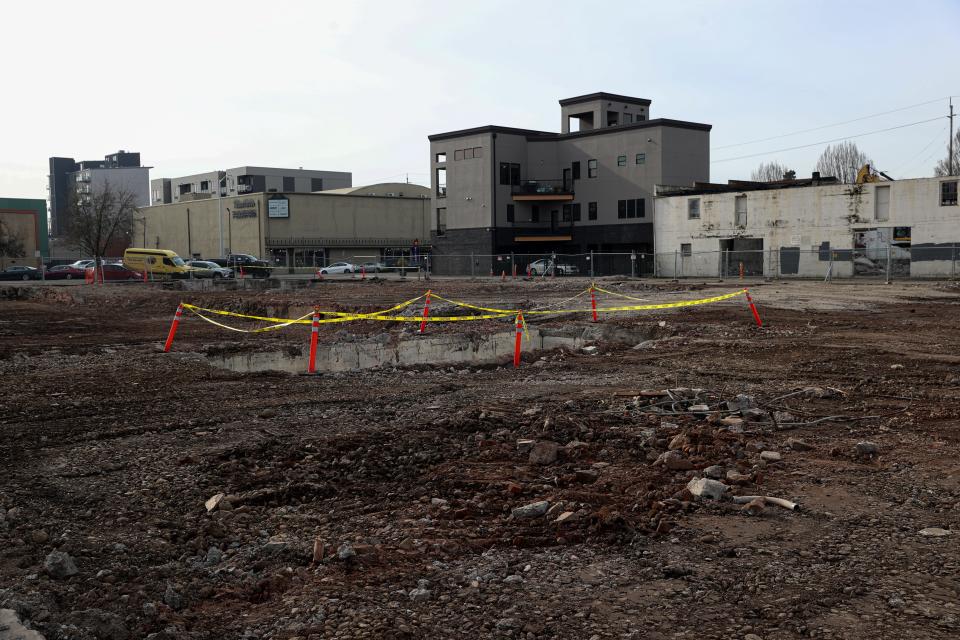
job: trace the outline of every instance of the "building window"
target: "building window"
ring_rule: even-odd
[[[690,198],[688,201],[688,219],[700,219],[700,198]]]
[[[446,214],[447,210],[444,206],[436,209],[437,218],[436,223],[436,235],[441,236],[445,235],[446,227]]]
[[[514,186],[520,186],[520,164],[512,163],[510,166],[510,184]]]
[[[536,204],[531,207],[531,216],[530,221],[534,223],[539,223],[539,208]]]
[[[941,192],[940,205],[945,206],[958,205],[958,181],[953,181],[946,181],[941,183]]]
[[[617,158],[617,166],[621,167],[626,165],[626,155],[619,155]]]
[[[200,182],[200,192],[202,193],[206,193],[210,191],[210,181],[205,180]]]
[[[735,196],[735,220],[734,222],[735,226],[744,227],[747,225],[747,196]]]
[[[570,204],[563,204],[562,209],[562,221],[566,222],[570,222],[572,219],[572,208]]]
[[[445,163],[447,159],[447,155],[446,152],[440,152],[435,155],[435,161],[438,163]]]
[[[499,183],[502,185],[507,185],[520,186],[520,165],[515,163],[500,163],[500,178]]]
[[[572,219],[575,223],[581,221],[581,203],[572,203],[571,208],[572,206]]]
[[[296,191],[295,184],[295,177],[283,177],[283,191],[288,192],[292,192]]]
[[[588,178],[598,178],[598,167],[597,160],[593,159],[588,160]]]
[[[597,202],[588,202],[588,220],[597,220]]]
[[[469,159],[473,159],[474,155],[473,152],[473,148],[463,149],[463,158],[464,160]]]
[[[482,158],[483,156],[482,151],[482,147],[474,147],[473,150],[473,157],[476,158]]]
[[[436,195],[439,197],[446,197],[447,193],[447,180],[446,182],[447,172],[446,168],[436,168]]]
[[[576,180],[581,178],[581,169],[579,160],[572,162],[572,179]]]
[[[192,192],[192,184],[187,183],[183,183],[178,185],[178,189],[180,196]]]
[[[314,192],[323,191],[323,178],[311,178],[311,191]]]
[[[510,185],[510,167],[509,163],[500,163],[499,168],[499,185]]]
[[[636,208],[637,218],[645,218],[645,198],[637,199],[637,206]]]
[[[645,164],[645,153],[637,153],[635,159],[635,164],[637,165],[641,165]]]
[[[681,243],[681,255],[684,257],[692,257],[692,247],[691,243]]]
[[[454,153],[454,161],[459,161],[463,160],[463,150],[455,150]]]
[[[507,204],[506,209],[506,216],[507,222],[512,223],[515,221],[515,205],[511,204]]]
[[[627,216],[627,207],[626,200],[618,200],[618,219],[625,219]]]
[[[627,211],[626,218],[636,218],[636,199],[630,199],[625,202],[627,202]]]
[[[633,122],[633,115],[629,113],[624,113],[624,115],[625,121],[624,119],[625,124],[629,124]]]

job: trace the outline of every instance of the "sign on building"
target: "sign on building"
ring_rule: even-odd
[[[289,202],[287,198],[283,197],[278,197],[268,200],[268,218],[289,218]]]

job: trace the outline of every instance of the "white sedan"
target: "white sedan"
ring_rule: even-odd
[[[337,262],[320,269],[321,275],[338,274],[354,273],[358,270],[356,266],[347,262]]]

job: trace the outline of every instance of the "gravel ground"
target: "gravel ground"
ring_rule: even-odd
[[[600,317],[566,315],[537,324],[583,332],[588,348],[527,354],[518,371],[502,363],[438,367],[422,365],[313,376],[232,372],[212,367],[205,356],[232,350],[304,349],[309,327],[251,335],[229,333],[188,317],[169,355],[159,351],[178,300],[247,313],[298,316],[314,307],[367,312],[421,294],[424,283],[368,280],[292,290],[197,292],[127,287],[25,287],[0,290],[0,621],[16,619],[48,639],[206,638],[761,638],[955,638],[960,632],[960,295],[956,285],[932,283],[877,284],[757,283],[752,288],[766,324],[756,329],[742,298],[707,307]],[[589,283],[573,280],[531,282],[435,282],[442,294],[480,304],[530,307],[569,298]],[[604,281],[601,286],[655,302],[712,296],[740,285],[729,283],[648,283]],[[323,342],[417,336],[401,322],[322,326]],[[512,327],[510,320],[470,324],[478,336]],[[464,323],[430,324],[428,334],[465,332]],[[743,496],[770,496],[797,504],[793,510],[766,500],[739,500]],[[17,636],[0,628],[0,640]]]

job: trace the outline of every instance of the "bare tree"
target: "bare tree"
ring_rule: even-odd
[[[874,163],[860,150],[854,142],[844,141],[834,145],[828,145],[821,155],[816,164],[815,169],[824,177],[836,177],[841,183],[854,183],[858,172],[863,165]]]
[[[132,234],[135,226],[134,215],[137,209],[135,193],[115,187],[106,182],[101,186],[94,187],[89,194],[73,193],[69,205],[69,217],[71,221],[67,233],[68,240],[78,249],[94,258],[95,278],[98,274],[102,280],[102,268],[101,259],[105,254],[110,243],[119,238]]]
[[[20,235],[10,230],[9,226],[0,219],[0,256],[3,260],[5,266],[5,258],[17,258],[25,256],[25,249],[23,241]]]
[[[796,172],[790,169],[776,161],[772,161],[768,163],[762,163],[751,173],[751,180],[758,182],[769,182],[795,178]]]
[[[960,129],[955,134],[953,144],[953,160],[951,168],[949,161],[949,144],[946,157],[938,161],[934,169],[934,176],[941,176],[956,175],[960,169]]]

